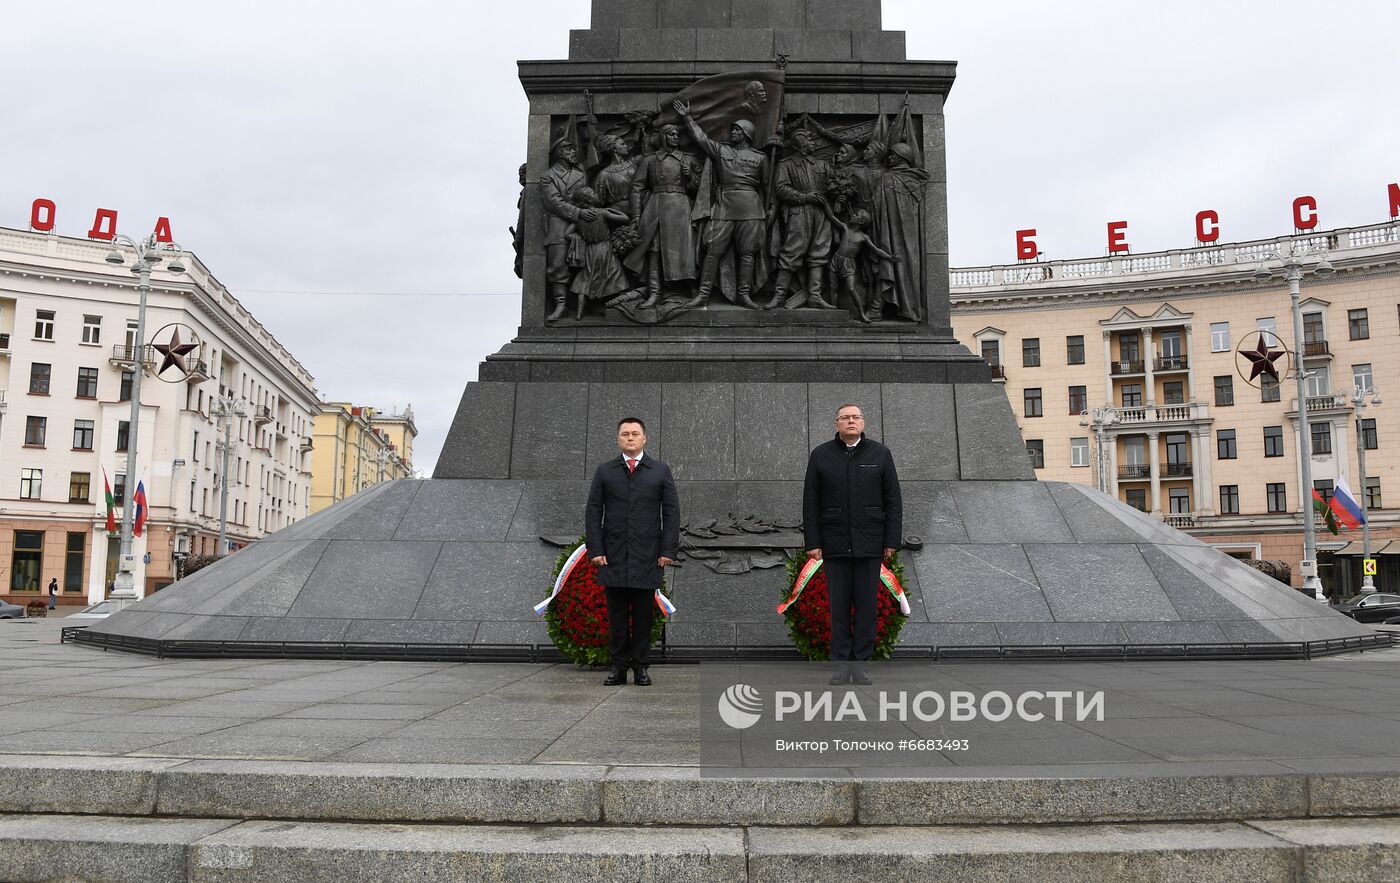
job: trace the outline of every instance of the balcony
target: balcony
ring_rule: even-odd
[[[1118,427],[1128,426],[1139,427],[1146,424],[1185,423],[1209,420],[1209,405],[1204,402],[1191,402],[1178,405],[1157,405],[1142,407],[1127,407],[1118,409],[1119,417]]]
[[[1350,399],[1347,393],[1326,393],[1319,395],[1309,395],[1306,400],[1308,410],[1310,415],[1331,411],[1346,411],[1350,406]],[[1290,399],[1289,415],[1296,416],[1298,409],[1298,398]]]
[[[1146,480],[1150,479],[1150,464],[1132,464],[1130,465],[1120,465],[1118,469],[1118,479],[1121,481],[1129,481]]]
[[[257,426],[265,425],[273,420],[270,408],[266,406],[255,408],[253,416],[254,422]]]
[[[1188,369],[1188,360],[1186,355],[1176,355],[1174,356],[1159,356],[1154,359],[1154,372],[1167,372],[1184,371]]]
[[[300,444],[300,450],[303,452],[313,450],[314,444],[312,437],[304,437]]]
[[[136,347],[127,345],[114,345],[109,360],[114,366],[129,367],[134,365],[136,361]],[[155,360],[154,347],[148,344],[142,347],[142,364],[148,368],[153,367]]]
[[[998,364],[992,364],[988,366],[993,380],[1002,381],[1006,380],[1005,366]]]
[[[1167,525],[1171,527],[1181,529],[1194,527],[1195,523],[1194,514],[1178,513],[1176,514],[1168,514],[1164,516],[1164,520]]]
[[[1303,345],[1304,353],[1304,358],[1321,357],[1331,357],[1328,341],[1324,340],[1305,341]]]
[[[186,382],[198,383],[209,380],[211,376],[208,364],[203,360],[194,359],[188,361],[189,373],[186,378]]]
[[[1164,465],[1163,470],[1164,477],[1191,477],[1193,474],[1192,463],[1187,462],[1183,463],[1168,463]]]
[[[1136,361],[1132,360],[1122,360],[1110,362],[1112,376],[1124,376],[1142,374],[1144,373],[1144,364],[1141,360]]]

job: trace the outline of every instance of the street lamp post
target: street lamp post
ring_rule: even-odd
[[[1300,495],[1302,504],[1304,552],[1300,567],[1304,588],[1319,602],[1327,602],[1317,570],[1314,512],[1312,503],[1311,448],[1306,382],[1307,373],[1303,368],[1304,344],[1300,295],[1300,285],[1305,262],[1315,257],[1319,260],[1313,270],[1316,275],[1325,277],[1333,273],[1325,248],[1295,242],[1285,251],[1273,248],[1261,256],[1260,264],[1254,275],[1255,281],[1262,283],[1272,279],[1272,273],[1264,263],[1271,260],[1281,261],[1285,280],[1289,286],[1294,330],[1294,375],[1297,383],[1298,421],[1298,446],[1300,465]]]
[[[1120,410],[1108,405],[1081,412],[1080,426],[1085,427],[1093,426],[1096,438],[1096,480],[1098,489],[1104,493],[1109,493],[1110,484],[1106,452],[1106,434],[1107,428],[1119,422],[1121,418]]]
[[[181,275],[185,269],[181,261],[181,248],[173,243],[163,244],[152,234],[139,241],[125,235],[114,236],[112,251],[104,258],[108,264],[123,265],[127,262],[117,246],[125,246],[134,252],[135,258],[130,270],[137,277],[138,299],[138,313],[133,345],[133,364],[127,446],[126,481],[123,497],[118,569],[114,579],[112,598],[121,603],[137,600],[133,546],[134,507],[131,503],[136,483],[136,467],[141,400],[141,382],[145,367],[144,352],[145,344],[144,337],[148,295],[151,289],[151,273],[155,266],[164,260],[164,254],[171,254],[167,272]]]
[[[223,439],[218,444],[221,454],[220,512],[218,542],[216,550],[216,557],[223,557],[227,550],[227,509],[229,489],[229,462],[230,452],[233,446],[231,435],[232,422],[235,417],[241,419],[246,416],[245,404],[231,395],[224,395],[216,398],[210,414],[219,418]]]
[[[1378,406],[1382,403],[1375,387],[1364,387],[1356,385],[1350,397],[1355,411],[1358,464],[1358,473],[1360,497],[1358,501],[1362,514],[1363,548],[1363,561],[1370,559],[1369,515],[1367,505],[1365,453],[1366,449],[1363,428],[1364,413],[1368,405]],[[1373,576],[1366,572],[1363,564],[1363,582],[1361,590],[1364,595],[1376,592]]]

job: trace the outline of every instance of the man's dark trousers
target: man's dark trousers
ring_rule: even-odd
[[[872,656],[875,644],[878,615],[878,601],[880,558],[870,557],[825,558],[823,565],[827,578],[831,615],[831,633],[830,660],[840,662],[869,660]],[[852,629],[852,608],[854,608],[854,629]]]
[[[623,667],[649,666],[652,633],[655,611],[653,590],[607,586],[605,590],[609,620],[610,652],[614,664]]]

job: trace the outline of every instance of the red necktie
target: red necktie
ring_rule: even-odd
[[[634,471],[636,467],[636,459],[627,458],[626,461],[629,472],[630,473]]]

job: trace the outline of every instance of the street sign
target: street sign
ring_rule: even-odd
[[[143,564],[150,565],[152,557],[150,553],[145,553],[143,556]]]
[[[1377,576],[1377,560],[1374,558],[1365,558],[1363,561],[1363,575],[1368,576]]]

